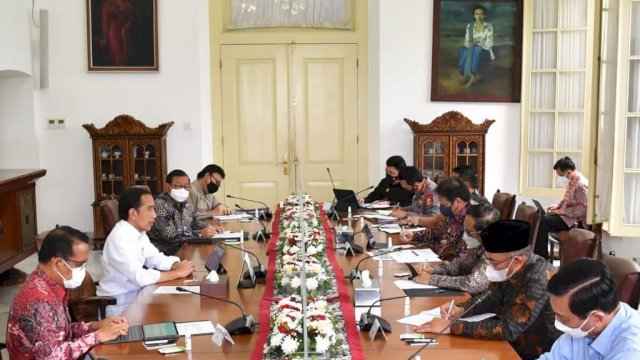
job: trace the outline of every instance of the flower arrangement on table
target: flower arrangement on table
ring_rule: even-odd
[[[296,353],[304,352],[303,335],[303,324],[302,299],[297,294],[283,299],[272,306],[270,323],[272,331],[267,346],[266,352],[286,359],[296,359]],[[330,303],[308,296],[306,310],[308,347],[309,351],[323,354],[332,358],[332,354],[338,354],[343,351],[342,345],[347,343],[343,334],[336,333],[335,329],[341,328],[342,320],[334,314],[339,313],[340,308],[339,303]]]

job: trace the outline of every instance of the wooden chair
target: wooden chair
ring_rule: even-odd
[[[82,322],[97,321],[103,319],[106,315],[106,306],[116,304],[116,298],[112,297],[106,297],[96,296],[96,284],[89,273],[87,272],[83,283],[77,288],[69,290],[68,301],[68,307],[70,316],[73,321],[84,321]]]
[[[626,303],[636,310],[640,301],[640,265],[626,258],[611,256],[608,255],[603,257],[602,261],[610,268],[615,282],[618,288],[619,300]]]
[[[542,213],[537,207],[532,205],[528,205],[524,202],[517,206],[514,219],[528,222],[530,225],[529,243],[532,250],[535,249],[535,244],[540,223],[542,217]]]
[[[516,196],[509,193],[503,193],[498,189],[494,195],[492,199],[492,206],[500,211],[500,220],[508,220],[512,219],[515,208],[516,202]]]
[[[600,236],[594,232],[584,229],[572,228],[569,230],[556,232],[554,237],[549,236],[549,241],[550,251],[549,249],[550,258],[555,252],[555,246],[558,245],[558,257],[560,261],[560,267],[567,263],[579,258],[586,257],[596,259],[602,259]]]
[[[100,211],[105,237],[109,234],[119,219],[118,210],[118,200],[114,199],[108,199],[100,202]]]

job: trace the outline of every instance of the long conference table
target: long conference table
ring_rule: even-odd
[[[182,322],[207,320],[224,325],[241,315],[237,307],[228,303],[191,294],[153,294],[158,286],[198,285],[182,279],[145,287],[123,314],[130,324],[143,324],[169,321]],[[461,359],[510,360],[520,358],[507,341],[482,340],[459,336],[443,335],[438,340],[438,344],[430,345],[421,353],[421,357],[452,360]],[[388,342],[379,333],[373,342],[369,339],[368,332],[360,332],[360,341],[365,359],[406,359],[420,347],[412,346],[399,339],[400,334],[413,332],[413,326],[400,323],[395,320],[404,317],[404,300],[381,301],[381,314],[392,326],[392,332],[387,334]],[[192,336],[192,351],[169,355],[174,359],[250,359],[258,340],[260,328],[269,324],[261,324],[253,334],[233,336],[234,345],[226,342],[221,346],[214,345],[210,335]],[[235,286],[242,263],[243,253],[228,246],[222,262],[228,273],[229,285],[226,299],[239,303],[247,314],[252,314],[257,322],[260,318],[260,306],[263,296],[265,285],[259,284],[250,289],[239,289]],[[98,345],[93,350],[94,357],[105,359],[134,359],[167,358],[156,350],[147,350],[140,341],[118,344]],[[361,264],[360,269],[369,271],[380,283],[382,298],[403,296],[404,292],[395,286],[393,273],[406,271],[406,266],[392,261],[383,261],[383,278],[378,277],[378,261],[370,258]],[[185,244],[176,255],[183,259],[191,260],[195,266],[197,280],[206,277],[205,264],[214,244]],[[411,314],[415,314],[450,301],[452,296],[410,298]],[[265,268],[268,262],[267,241],[244,240],[243,248],[256,254]],[[336,254],[337,262],[344,274],[348,274],[366,254],[357,254],[353,257]],[[221,224],[228,230],[257,231],[257,223],[226,222]],[[382,232],[374,232],[377,241],[385,243],[389,235]],[[353,287],[348,280],[338,279],[347,283],[347,288],[353,304]],[[365,240],[363,234],[355,234],[355,242],[363,246]],[[468,296],[453,297],[457,303],[467,300]],[[184,337],[178,340],[178,345],[184,345]],[[399,242],[397,236],[392,236],[394,243]]]

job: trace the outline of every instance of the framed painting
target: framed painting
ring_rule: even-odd
[[[158,71],[157,0],[86,0],[87,14],[87,31],[88,71]]]
[[[433,42],[432,59],[431,101],[509,102],[520,102],[522,38],[522,0],[493,0],[483,1],[451,0],[434,0]]]

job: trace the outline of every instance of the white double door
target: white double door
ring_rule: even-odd
[[[301,188],[317,200],[329,200],[333,198],[331,181],[327,172],[329,167],[336,187],[355,189],[358,177],[357,48],[355,44],[271,44],[267,45],[221,45],[221,81],[224,166],[227,177],[225,181],[225,193],[273,204]],[[233,206],[233,201],[226,204]]]

